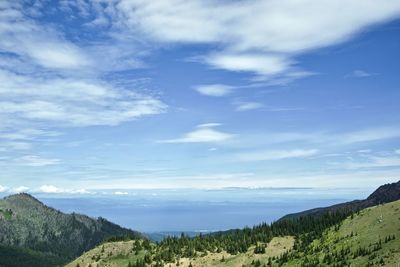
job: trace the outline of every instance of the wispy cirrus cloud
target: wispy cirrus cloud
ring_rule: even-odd
[[[41,167],[53,165],[56,165],[60,163],[60,161],[59,159],[51,158],[46,158],[36,155],[26,155],[16,159],[17,164],[26,166],[35,167]]]
[[[2,62],[2,66],[12,70],[18,63],[26,64],[18,67],[22,70],[29,70],[46,69],[78,74],[91,74],[101,72],[114,71],[132,69],[143,66],[140,58],[147,53],[145,46],[139,44],[137,40],[127,35],[120,39],[118,31],[106,31],[102,38],[90,41],[88,39],[83,46],[80,42],[66,38],[65,32],[61,32],[59,27],[55,27],[54,24],[46,23],[42,21],[35,20],[35,18],[45,15],[48,10],[44,4],[40,1],[35,2],[39,3],[33,12],[33,16],[26,15],[34,10],[33,6],[27,3],[12,1],[3,1],[0,13],[0,39],[8,41],[6,42],[0,42],[0,50],[9,52],[2,57],[8,60]],[[77,15],[84,22],[91,12],[98,11],[96,15],[101,15],[107,11],[98,6],[97,9],[92,9],[85,15],[81,13]],[[84,35],[93,30],[82,27],[79,33]],[[56,13],[59,8],[61,12],[68,11],[61,5],[51,11]],[[105,26],[98,23],[96,26]],[[75,18],[77,14],[73,14]],[[72,3],[75,1],[68,1]]]
[[[380,151],[364,150],[360,150],[355,153],[348,152],[338,156],[336,161],[328,162],[329,165],[334,166],[338,168],[354,170],[361,170],[365,169],[368,170],[377,169],[381,169],[400,168],[400,157],[396,150],[392,151]]]
[[[50,27],[44,27],[28,17],[22,12],[25,7],[23,3],[17,2],[5,1],[3,7],[0,11],[0,22],[2,26],[0,29],[0,39],[8,41],[0,42],[0,50],[8,52],[15,56],[19,56],[21,60],[41,67],[55,69],[80,69],[90,67],[93,63],[78,46],[60,37],[54,29]]]
[[[355,70],[348,76],[350,76],[358,78],[363,78],[372,76],[375,74],[366,71],[364,70]]]
[[[372,142],[381,142],[393,139],[397,139],[400,138],[400,130],[396,125],[391,127],[383,127],[367,128],[362,130],[338,132],[330,131],[326,130],[322,131],[309,132],[305,131],[301,132],[266,132],[261,134],[249,135],[242,135],[241,140],[237,140],[239,145],[247,146],[251,145],[258,146],[262,144],[285,144],[292,143],[313,144],[328,146],[332,145],[344,147],[354,145],[360,145]]]
[[[230,94],[234,91],[235,87],[227,85],[219,84],[210,84],[208,85],[199,85],[193,88],[197,91],[197,92],[203,95],[217,97],[225,96]]]
[[[234,137],[234,135],[229,133],[222,132],[213,128],[220,126],[222,124],[216,123],[208,123],[206,124],[201,124],[196,127],[193,131],[189,132],[178,138],[174,139],[161,140],[160,143],[216,143],[225,141]]]
[[[261,161],[278,160],[296,158],[303,158],[312,156],[318,153],[318,149],[294,149],[290,150],[261,150],[245,152],[238,153],[234,155],[234,158],[240,161]]]
[[[400,14],[400,4],[396,1],[388,0],[378,3],[372,0],[360,2],[356,1],[348,1],[344,4],[340,1],[288,1],[272,2],[268,1],[254,2],[248,1],[212,3],[208,1],[196,1],[184,2],[177,0],[166,2],[148,2],[140,0],[131,1],[122,0],[114,10],[121,13],[125,19],[122,24],[135,33],[140,32],[149,39],[159,43],[195,44],[213,44],[217,46],[214,50],[203,56],[204,63],[216,68],[234,71],[241,71],[253,73],[259,76],[269,77],[298,71],[294,57],[304,52],[342,42],[350,38],[370,25],[392,19]]]
[[[357,131],[341,134],[338,140],[342,143],[348,144],[357,143],[376,141],[388,139],[399,138],[400,136],[400,128],[398,127],[376,127],[378,128],[373,128]]]
[[[5,125],[4,129],[0,129],[0,140],[3,140],[3,144],[19,144],[23,145],[24,144],[28,146],[32,141],[37,140],[41,140],[54,138],[63,134],[61,132],[44,130],[39,128],[31,128],[29,127],[25,128],[21,125],[19,120],[17,125]],[[14,120],[15,123],[18,120]]]
[[[27,142],[2,142],[0,145],[0,152],[4,151],[17,150],[19,151],[28,150],[32,148],[32,144]]]
[[[263,108],[265,106],[261,103],[257,102],[234,102],[235,107],[236,106],[235,110],[240,112],[252,110]]]
[[[384,157],[380,156],[371,156],[361,161],[346,163],[345,166],[350,169],[356,169],[371,168],[375,168],[396,167],[400,167],[400,157],[388,156]]]
[[[105,81],[100,77],[109,71],[117,71],[136,68],[134,53],[129,47],[135,47],[128,36],[124,41],[110,35],[103,37],[101,41],[84,43],[66,39],[66,34],[53,24],[36,21],[35,17],[42,15],[47,11],[40,3],[36,8],[21,2],[6,1],[2,3],[0,14],[0,56],[0,120],[5,121],[12,117],[14,129],[20,127],[16,124],[28,125],[32,123],[60,125],[65,126],[116,125],[126,121],[131,121],[143,116],[158,114],[165,111],[166,105],[155,97],[145,93],[141,93],[133,86],[120,86],[123,82]],[[34,12],[35,16],[26,16],[30,12]],[[136,51],[138,55],[142,54]]]
[[[131,121],[143,116],[162,113],[166,110],[166,105],[159,100],[153,97],[135,92],[129,89],[117,88],[108,83],[91,79],[57,78],[35,78],[0,70],[0,95],[4,100],[0,100],[0,116],[12,116],[14,120],[45,121],[60,125],[69,126],[112,125],[116,125],[126,121]]]

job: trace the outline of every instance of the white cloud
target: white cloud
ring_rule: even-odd
[[[359,78],[362,78],[371,76],[374,75],[370,73],[363,70],[354,70],[351,75],[351,76]]]
[[[53,29],[49,27],[44,27],[38,24],[24,15],[22,11],[24,7],[16,5],[14,8],[6,7],[0,11],[0,40],[4,40],[0,44],[0,49],[18,55],[26,60],[45,68],[62,69],[81,69],[89,67],[92,65],[88,57],[79,47],[64,39]]]
[[[205,124],[200,124],[195,127],[197,128],[208,128],[217,127],[223,125],[220,123],[203,123]]]
[[[78,189],[74,190],[69,190],[66,192],[73,194],[92,194],[90,195],[96,194],[96,192],[87,190],[88,189]]]
[[[48,166],[52,165],[56,165],[60,163],[60,159],[45,158],[35,155],[27,155],[19,158],[17,160],[18,163],[25,166],[38,167]]]
[[[116,195],[128,195],[128,192],[117,191],[113,193]]]
[[[20,186],[15,188],[14,188],[10,190],[11,192],[16,193],[28,192],[30,189],[29,187],[24,186]]]
[[[89,191],[85,189],[70,189],[62,188],[52,185],[43,185],[39,187],[35,192],[41,193],[56,194],[95,194],[95,192]]]
[[[28,150],[32,148],[32,144],[31,143],[23,142],[4,142],[0,143],[0,151],[5,151],[22,150]],[[0,134],[0,139],[1,137],[1,132]]]
[[[36,44],[35,41],[31,42],[23,47],[24,51],[28,53],[31,58],[36,62],[42,66],[47,68],[64,69],[77,69],[90,68],[93,63],[89,61],[86,55],[76,46],[72,44],[68,43],[63,43],[55,42],[45,43],[39,39]]]
[[[77,40],[82,36],[76,36],[75,41],[68,40],[60,30],[61,28],[42,21],[38,22],[33,18],[46,15],[49,9],[44,5],[38,9],[35,16],[27,16],[28,10],[32,7],[18,2],[14,4],[6,4],[0,11],[0,40],[8,40],[0,42],[0,50],[9,52],[12,55],[3,55],[2,58],[6,60],[0,62],[2,66],[14,69],[17,63],[19,71],[25,70],[48,69],[55,71],[72,72],[76,74],[113,71],[131,69],[143,66],[139,58],[147,53],[143,45],[139,48],[140,43],[133,37],[127,34],[120,39],[118,31],[107,31],[103,28],[104,33],[101,40],[98,39],[94,42],[87,42],[83,45],[78,44],[83,40]],[[98,5],[96,9],[102,17],[110,10],[111,6],[104,10]],[[80,33],[84,36],[86,30],[94,33],[82,25]],[[71,15],[75,18],[84,13],[79,14],[72,12]],[[52,16],[56,11],[56,6],[52,11]],[[92,26],[105,26],[98,23]],[[85,20],[84,16],[79,18]],[[74,20],[77,24],[79,20]]]
[[[163,1],[123,0],[115,7],[122,15],[113,18],[122,17],[124,21],[119,21],[120,25],[125,25],[135,33],[143,33],[150,39],[156,42],[173,43],[205,43],[218,45],[219,50],[205,56],[205,62],[214,67],[234,71],[246,71],[265,76],[278,75],[284,72],[292,72],[295,64],[291,59],[297,55],[311,50],[344,42],[369,26],[396,18],[400,13],[400,2],[395,0],[386,0],[378,2],[374,0],[358,1],[313,1],[309,0],[293,1],[287,0],[275,2],[271,1],[224,1],[216,3],[211,1],[198,0],[190,1],[171,0],[167,2]]]
[[[62,193],[66,191],[53,185],[42,185],[39,189],[40,192],[47,193]]]
[[[0,193],[6,192],[8,189],[7,187],[0,185]]]
[[[236,88],[231,86],[219,84],[212,84],[208,85],[199,85],[194,88],[195,90],[201,94],[208,96],[212,96],[217,97],[224,96],[232,93],[232,91]]]
[[[0,95],[2,100],[0,102],[0,116],[11,117],[15,120],[22,121],[41,121],[50,122],[61,125],[72,126],[111,125],[117,125],[123,122],[134,120],[142,116],[163,113],[166,109],[166,105],[159,100],[150,96],[136,93],[130,90],[112,87],[112,85],[94,80],[82,79],[69,79],[63,78],[41,79],[19,75],[9,72],[0,70]]]
[[[235,157],[237,160],[244,161],[260,161],[277,160],[295,158],[302,158],[312,156],[318,153],[318,150],[314,149],[296,149],[292,150],[272,150],[258,151],[244,152],[236,154]]]
[[[256,102],[238,102],[233,104],[236,105],[236,111],[246,111],[258,109],[262,108],[264,105],[260,103]]]
[[[206,62],[212,66],[216,68],[239,72],[244,71],[249,72],[253,72],[261,76],[272,76],[281,73],[286,70],[290,68],[290,63],[288,59],[282,56],[270,55],[256,54],[236,53],[232,53],[220,53],[211,55],[206,58]]]
[[[326,131],[314,132],[275,132],[265,133],[258,135],[243,137],[246,138],[245,143],[250,143],[255,142],[258,144],[273,144],[297,142],[316,143],[322,143],[328,145],[341,146],[345,146],[359,143],[380,142],[384,140],[400,138],[400,129],[396,127],[378,127],[376,128],[369,128],[357,131],[341,132],[330,132]]]
[[[36,139],[40,137],[55,137],[61,135],[61,133],[60,132],[52,131],[46,131],[46,130],[30,128],[8,129],[7,128],[3,130],[0,127],[0,138],[10,140],[32,140]]]
[[[212,128],[219,126],[221,124],[215,123],[210,123],[208,124],[204,124],[198,125],[194,131],[187,133],[181,137],[176,139],[163,140],[159,142],[166,143],[207,143],[222,142],[232,138],[234,135],[227,133],[221,132]]]

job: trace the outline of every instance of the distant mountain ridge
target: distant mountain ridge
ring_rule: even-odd
[[[288,214],[279,219],[278,221],[297,218],[304,216],[316,216],[321,215],[325,213],[334,212],[342,210],[346,210],[355,212],[362,209],[374,206],[379,204],[383,204],[395,201],[400,199],[400,181],[397,182],[383,185],[382,185],[371,194],[364,200],[355,200],[326,207],[316,208],[296,213]]]
[[[132,238],[143,238],[143,235],[138,232],[123,228],[110,222],[103,218],[94,219],[84,215],[74,213],[70,214],[66,214],[47,206],[29,194],[21,193],[0,199],[0,245],[6,247],[30,249],[39,252],[50,254],[60,258],[61,261],[67,261],[94,247],[103,241],[116,236],[128,236]]]

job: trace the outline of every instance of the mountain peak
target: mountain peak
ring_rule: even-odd
[[[372,193],[367,199],[368,200],[378,204],[381,203],[385,203],[394,201],[400,199],[400,181],[397,182],[388,184],[386,184],[381,186]]]
[[[25,201],[34,202],[39,204],[43,204],[43,203],[31,195],[27,193],[19,193],[17,194],[11,195],[4,198],[4,200],[13,201],[22,201],[27,202]]]
[[[350,210],[355,211],[380,204],[392,202],[400,199],[400,181],[383,185],[376,189],[373,193],[369,195],[367,199],[361,200],[355,200],[343,203],[336,204],[331,206],[327,207],[316,208],[296,213],[286,215],[279,219],[280,220],[290,219],[297,218],[302,216],[315,215],[319,215],[330,212],[335,212],[339,210]]]

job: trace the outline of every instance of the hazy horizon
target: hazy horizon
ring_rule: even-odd
[[[331,188],[322,189],[310,188],[273,188],[255,189],[231,188],[220,190],[180,189],[176,190],[150,190],[102,191],[90,194],[77,195],[71,194],[56,194],[34,193],[33,195],[45,204],[67,213],[75,212],[97,218],[102,217],[120,225],[135,230],[148,233],[157,232],[204,232],[224,230],[254,226],[263,222],[270,223],[287,214],[314,208],[327,206],[357,199],[364,199],[377,188],[365,189],[349,188],[345,189]],[[0,196],[5,196],[4,192]]]

